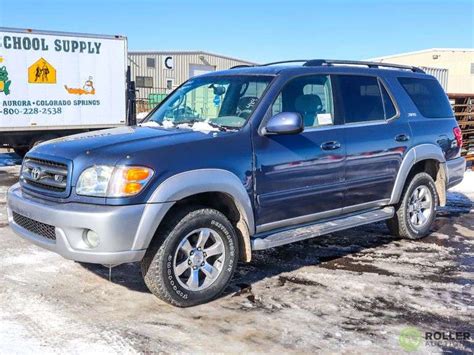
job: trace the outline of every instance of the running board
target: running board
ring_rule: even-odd
[[[321,222],[292,229],[274,233],[261,238],[256,238],[252,240],[252,250],[261,250],[279,246],[315,237],[334,232],[380,221],[393,217],[394,213],[394,207],[386,207],[384,208],[350,215],[336,219]]]

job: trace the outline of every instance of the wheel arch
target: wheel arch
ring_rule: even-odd
[[[255,233],[255,228],[253,210],[249,196],[241,180],[234,174],[229,171],[221,169],[200,169],[177,174],[167,179],[156,188],[149,200],[134,241],[134,248],[143,249],[148,247],[156,232],[166,219],[168,214],[185,205],[198,204],[217,209],[223,213],[229,218],[236,229],[240,241],[241,259],[245,261],[251,261],[251,251],[250,236]]]
[[[392,192],[389,204],[397,204],[400,200],[403,189],[405,185],[415,173],[423,171],[428,173],[434,180],[439,199],[440,206],[444,206],[446,202],[446,180],[447,174],[445,157],[440,147],[434,144],[421,144],[410,149],[406,154],[400,166]]]

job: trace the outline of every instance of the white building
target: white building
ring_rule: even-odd
[[[448,94],[474,94],[474,49],[440,48],[429,49],[380,57],[371,59],[373,61],[392,63],[432,68],[447,69],[447,87],[445,88]]]
[[[166,94],[190,78],[207,72],[228,69],[234,66],[255,64],[248,61],[211,53],[200,51],[133,51],[128,53],[128,59],[131,70],[131,75],[136,84],[138,99],[151,100],[159,99]]]

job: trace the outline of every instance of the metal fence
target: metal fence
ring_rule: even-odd
[[[136,101],[136,110],[137,114],[151,111],[151,110],[164,100],[164,98],[172,91],[165,88],[137,88]]]

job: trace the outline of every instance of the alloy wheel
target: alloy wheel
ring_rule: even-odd
[[[428,187],[424,185],[420,185],[414,189],[410,197],[408,204],[408,215],[410,223],[414,228],[419,229],[424,227],[428,223],[433,212],[433,198],[431,192]]]
[[[200,291],[206,289],[214,283],[222,271],[226,254],[223,240],[219,233],[209,228],[199,228],[186,235],[179,244],[174,257],[173,264],[173,272],[180,285],[186,289],[192,291]]]

